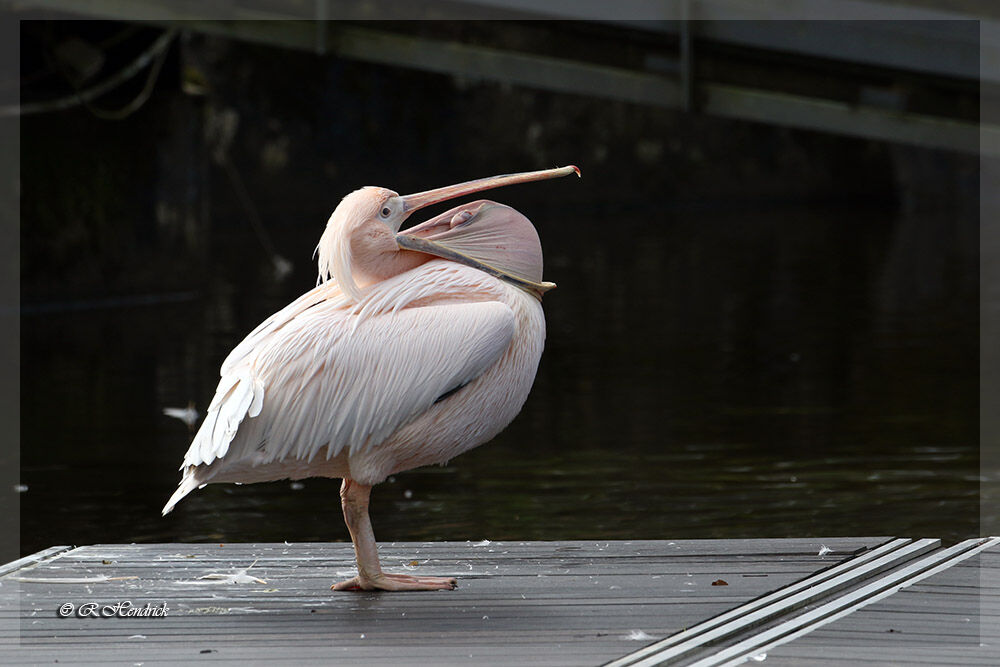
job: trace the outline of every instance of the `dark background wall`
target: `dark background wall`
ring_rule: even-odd
[[[343,539],[334,481],[206,488],[164,520],[158,516],[190,437],[183,425],[160,414],[165,406],[208,405],[223,356],[262,319],[315,283],[312,251],[330,213],[344,194],[369,183],[409,192],[492,174],[576,163],[584,178],[500,191],[490,196],[524,211],[537,225],[546,252],[546,277],[560,286],[545,299],[549,338],[534,390],[520,418],[494,442],[442,468],[411,473],[375,492],[373,510],[380,537],[388,539],[704,537],[857,534],[941,535],[950,539],[978,534],[978,164],[977,157],[451,77],[191,34],[173,44],[148,102],[122,121],[103,120],[87,107],[21,119],[22,457],[22,551],[29,552],[57,543],[199,540]],[[147,46],[160,31],[113,23],[23,22],[22,94],[53,97],[73,90],[52,62],[54,48],[74,37],[105,46],[109,72]],[[574,26],[552,22],[523,31],[517,23],[474,25],[485,40],[558,41]],[[141,77],[95,103],[112,110],[134,98],[144,85]]]
[[[22,119],[23,219],[22,289],[26,302],[70,295],[115,294],[195,285],[192,272],[223,258],[209,250],[213,233],[246,226],[251,215],[261,218],[282,255],[302,255],[300,247],[288,248],[288,229],[317,232],[342,195],[364,184],[379,183],[403,192],[480,175],[577,162],[584,166],[587,183],[563,205],[618,214],[622,206],[655,204],[663,209],[698,206],[755,206],[812,202],[916,207],[970,205],[978,189],[975,157],[700,116],[578,96],[555,94],[193,35],[175,45],[157,84],[154,101],[122,121],[101,120],[85,108]],[[23,70],[29,75],[51,66],[52,50],[77,37],[100,43],[130,30],[109,52],[108,68],[130,57],[159,33],[117,23],[69,22],[25,22]],[[69,88],[58,72],[37,79],[29,94],[41,95]],[[107,107],[132,98],[140,78],[100,102]],[[223,154],[239,175],[255,213],[248,213],[246,200],[219,159]],[[494,21],[479,29],[498,36],[518,30]],[[527,190],[509,195],[526,201],[544,194]],[[545,40],[536,28],[524,39]],[[560,25],[552,23],[546,32],[559,35]]]

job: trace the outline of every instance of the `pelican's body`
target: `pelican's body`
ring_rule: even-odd
[[[164,509],[164,514],[192,490],[210,482],[252,482],[320,476],[343,479],[342,504],[358,557],[359,575],[335,588],[418,590],[454,587],[454,579],[382,573],[367,512],[369,488],[392,474],[428,464],[440,464],[494,437],[517,415],[529,394],[546,337],[540,294],[552,285],[541,281],[541,250],[531,222],[509,207],[484,201],[457,208],[400,234],[399,225],[414,210],[440,200],[512,182],[564,175],[569,168],[483,180],[405,197],[381,188],[367,188],[348,195],[332,216],[318,248],[322,283],[262,323],[224,360],[218,390],[184,459],[182,481]]]
[[[446,461],[494,437],[516,416],[528,395],[543,347],[545,326],[540,300],[481,271],[443,260],[433,260],[373,287],[358,304],[346,300],[335,283],[323,283],[273,316],[236,348],[222,366],[223,379],[215,402],[233,403],[235,413],[219,409],[203,424],[183,461],[190,477],[180,488],[212,482],[255,482],[318,476],[351,479],[370,486],[397,472]],[[232,440],[226,444],[226,429],[233,420],[240,424]],[[259,413],[246,420],[258,393],[262,394]]]

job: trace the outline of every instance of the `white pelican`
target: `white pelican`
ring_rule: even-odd
[[[381,187],[365,187],[346,196],[331,216],[318,245],[319,285],[261,323],[224,360],[217,392],[184,459],[182,480],[162,511],[165,515],[191,490],[213,482],[253,482],[321,476],[341,479],[342,510],[355,548],[358,576],[333,585],[333,589],[431,590],[455,588],[456,579],[383,573],[368,513],[370,488],[396,472],[446,461],[493,438],[514,419],[528,396],[543,348],[545,325],[540,296],[555,285],[542,280],[542,252],[537,232],[526,217],[509,207],[485,199],[457,207],[401,233],[398,229],[412,212],[434,203],[505,185],[578,174],[576,166],[486,178],[405,196]]]

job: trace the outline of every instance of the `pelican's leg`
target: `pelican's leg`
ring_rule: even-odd
[[[430,590],[453,589],[457,587],[455,578],[433,577],[422,577],[384,573],[381,569],[375,540],[368,512],[369,498],[371,487],[345,478],[340,489],[344,517],[354,545],[359,574],[352,579],[334,584],[331,588],[335,590],[387,590],[391,591],[412,590]]]

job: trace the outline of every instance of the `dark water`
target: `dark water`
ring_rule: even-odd
[[[405,473],[374,490],[372,512],[378,539],[530,539],[868,535],[937,536],[952,540],[978,534],[978,305],[975,224],[946,212],[902,215],[892,211],[802,206],[763,210],[565,210],[556,202],[525,211],[539,225],[547,258],[546,278],[560,284],[544,301],[549,328],[546,350],[531,397],[518,420],[495,440],[443,467]],[[202,412],[213,394],[220,360],[261,319],[313,285],[314,271],[307,259],[323,222],[289,244],[297,270],[281,285],[269,279],[252,234],[214,239],[218,263],[198,291],[143,305],[91,303],[87,309],[37,308],[22,317],[22,539],[23,553],[55,544],[168,541],[346,540],[335,480],[307,480],[296,490],[287,482],[241,486],[210,486],[190,496],[166,519],[158,513],[174,485],[191,435],[181,422],[162,416],[162,407],[195,404]]]

